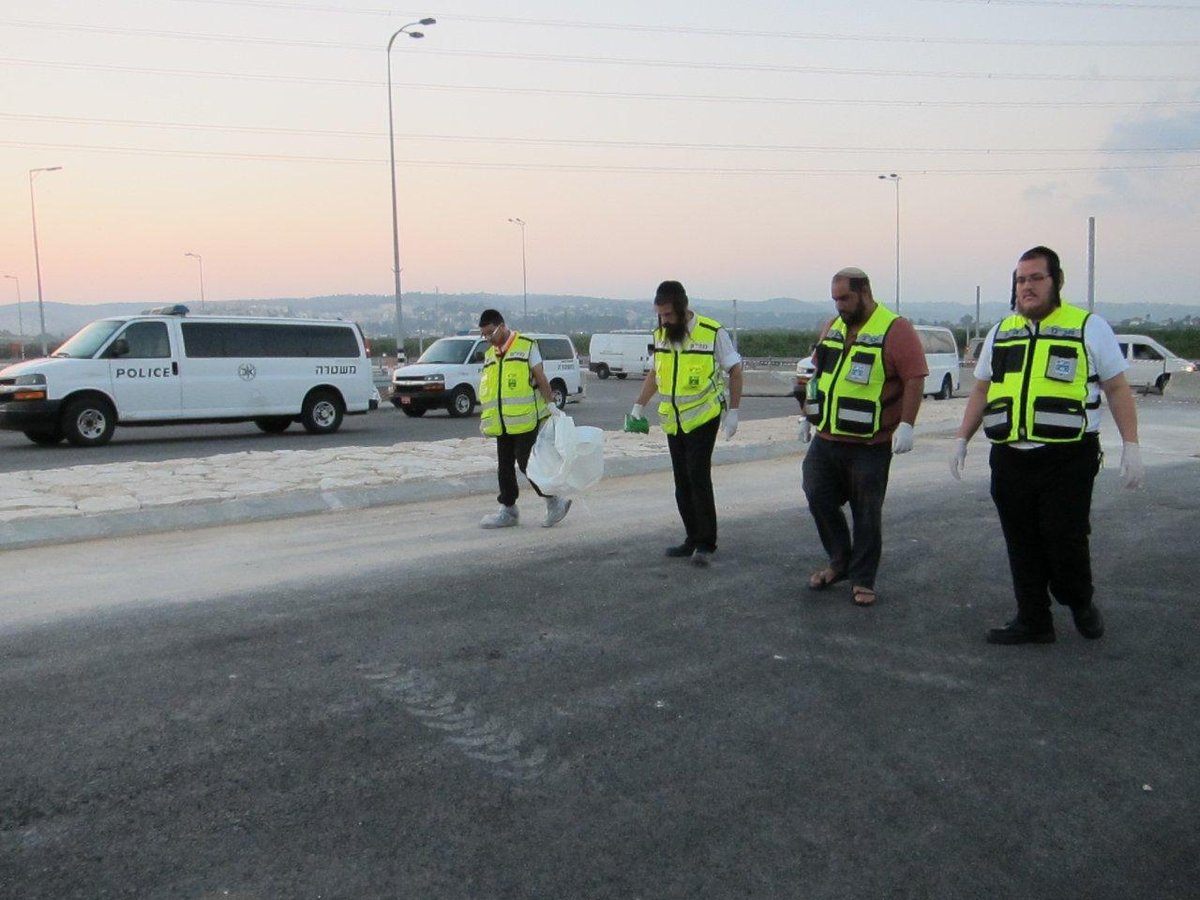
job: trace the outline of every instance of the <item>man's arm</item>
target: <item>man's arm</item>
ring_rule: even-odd
[[[531,368],[531,373],[536,387],[548,406],[557,408],[553,400],[553,396],[552,391],[543,371],[543,365],[539,363]]]
[[[920,376],[903,380],[903,392],[901,400],[901,422],[914,425],[922,401],[925,376]]]
[[[1123,372],[1105,381],[1101,382],[1100,386],[1104,393],[1113,419],[1125,444],[1138,444],[1138,427],[1135,401],[1125,376]]]
[[[652,368],[645,376],[642,387],[636,402],[637,406],[643,407],[658,391],[655,369]]]
[[[735,410],[739,408],[743,387],[743,365],[739,362],[730,368],[728,373],[730,396],[730,409]]]

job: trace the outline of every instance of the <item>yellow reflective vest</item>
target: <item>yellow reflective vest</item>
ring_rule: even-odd
[[[884,342],[888,331],[900,316],[878,304],[870,318],[864,323],[852,344],[846,347],[847,327],[840,317],[834,320],[816,350],[815,390],[806,400],[806,417],[817,429],[833,435],[870,438],[880,430],[882,406],[882,392],[886,377],[884,362]]]
[[[480,428],[483,434],[489,436],[527,433],[537,428],[539,420],[550,414],[536,387],[529,362],[534,342],[518,333],[514,337],[506,353],[499,357],[492,345],[487,348],[481,374],[479,399],[481,404]]]
[[[1091,388],[1089,382],[1098,382],[1098,376],[1089,376],[1089,366],[1084,338],[1084,328],[1089,315],[1086,311],[1064,303],[1036,324],[1019,315],[1008,316],[999,325],[993,342],[991,380],[983,415],[983,426],[986,436],[995,443],[1022,441],[1058,443],[1082,440],[1087,428],[1087,410],[1099,407],[1099,391]]]
[[[715,357],[717,333],[721,327],[720,322],[696,314],[690,332],[678,348],[672,343],[662,328],[655,330],[654,359],[655,378],[661,397],[658,409],[662,428],[666,434],[689,433],[721,414],[723,403],[724,379]]]

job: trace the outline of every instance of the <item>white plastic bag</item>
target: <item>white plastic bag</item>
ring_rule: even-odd
[[[553,416],[543,424],[534,444],[525,474],[545,495],[575,496],[595,485],[603,476],[603,431],[593,426],[577,426],[568,415]]]

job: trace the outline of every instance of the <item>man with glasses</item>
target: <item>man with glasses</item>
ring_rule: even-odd
[[[1017,608],[1015,619],[987,633],[989,644],[1050,643],[1056,641],[1050,596],[1071,609],[1076,630],[1087,639],[1098,639],[1104,634],[1104,620],[1095,602],[1089,549],[1090,509],[1094,481],[1103,459],[1099,440],[1100,396],[1103,392],[1123,442],[1119,476],[1127,489],[1139,488],[1145,475],[1138,444],[1136,406],[1124,373],[1127,365],[1109,323],[1061,300],[1064,275],[1057,253],[1041,245],[1022,254],[1013,281],[1015,311],[988,332],[975,369],[976,383],[968,399],[950,465],[952,477],[960,480],[970,439],[981,425],[992,444],[990,455],[991,491],[1006,543]]]
[[[544,374],[542,358],[535,341],[509,329],[499,311],[490,308],[481,314],[479,324],[482,336],[490,344],[485,354],[480,384],[481,432],[496,439],[499,490],[497,511],[484,517],[479,524],[484,528],[510,527],[519,524],[517,467],[525,474],[531,451],[542,423],[549,416],[562,414],[554,402],[550,386]],[[571,506],[571,499],[544,495],[536,483],[529,481],[538,495],[546,498],[546,511],[542,526],[551,527],[563,519]]]
[[[928,370],[920,339],[910,322],[875,302],[867,274],[854,266],[835,273],[830,290],[838,315],[826,325],[813,356],[816,369],[802,400],[801,441],[808,443],[815,427],[817,434],[803,461],[803,489],[829,563],[810,577],[807,587],[819,591],[849,579],[853,604],[866,608],[876,602],[875,580],[882,553],[882,512],[893,454],[909,453],[913,446],[913,432]],[[842,507],[848,504],[853,520],[852,533]]]

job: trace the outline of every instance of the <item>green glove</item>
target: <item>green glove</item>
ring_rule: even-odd
[[[635,417],[631,414],[626,414],[624,420],[624,432],[649,434],[649,423],[647,418],[643,417]]]

